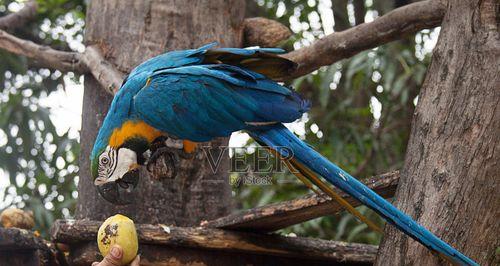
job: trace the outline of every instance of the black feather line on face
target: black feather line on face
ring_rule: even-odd
[[[131,150],[135,152],[137,157],[137,163],[142,165],[145,161],[143,154],[145,152],[149,149],[150,145],[150,143],[144,138],[139,136],[135,136],[126,140],[120,147],[121,148],[126,148]]]
[[[118,154],[117,150],[111,149],[110,150],[108,153],[108,156],[110,160],[110,163],[112,167],[109,167],[112,169],[111,172],[108,177],[109,178],[114,172],[115,171],[118,164],[118,160],[117,155]]]

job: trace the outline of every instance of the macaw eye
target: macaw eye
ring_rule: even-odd
[[[107,157],[103,157],[102,159],[101,157],[101,164],[108,164],[109,163],[109,159]]]

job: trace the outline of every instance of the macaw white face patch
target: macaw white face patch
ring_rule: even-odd
[[[98,176],[93,183],[96,185],[100,185],[120,179],[131,169],[131,167],[137,164],[137,156],[135,152],[129,149],[125,148],[121,148],[117,150],[108,146],[103,153],[99,156],[98,169]]]

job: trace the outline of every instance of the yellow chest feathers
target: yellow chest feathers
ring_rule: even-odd
[[[114,148],[121,146],[125,141],[133,137],[141,137],[146,139],[150,143],[155,139],[163,134],[158,130],[150,126],[142,121],[128,121],[123,124],[120,128],[116,128],[113,132],[110,138],[109,145]]]

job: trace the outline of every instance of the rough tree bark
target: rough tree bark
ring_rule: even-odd
[[[495,251],[500,244],[500,227],[498,211],[498,205],[500,201],[500,171],[499,167],[500,157],[500,74],[500,41],[498,28],[499,14],[499,3],[494,0],[463,0],[459,1],[449,1],[437,47],[435,48],[428,74],[421,90],[413,122],[413,126],[399,188],[396,194],[396,205],[444,240],[482,265],[491,265],[495,263]],[[426,248],[389,226],[379,252],[377,265],[434,265],[442,263],[437,257],[432,255]]]
[[[123,0],[111,0],[107,1],[91,1],[87,11],[86,34],[86,45],[98,45],[107,60],[116,65],[119,70],[126,73],[134,66],[151,57],[172,49],[183,49],[196,47],[214,41],[219,41],[222,46],[241,47],[242,37],[242,25],[245,9],[243,0],[226,1],[222,0],[194,0],[190,1],[176,0],[163,1]],[[136,203],[120,207],[109,204],[98,195],[90,177],[89,156],[98,129],[102,122],[112,97],[102,89],[91,75],[86,75],[85,80],[85,88],[83,118],[81,137],[82,151],[80,161],[80,178],[78,190],[79,196],[76,213],[78,219],[86,218],[96,220],[101,220],[118,212],[128,215],[138,223],[160,223],[187,226],[197,225],[202,220],[212,219],[227,214],[232,206],[230,188],[227,173],[227,155],[223,159],[217,172],[213,173],[202,152],[198,152],[192,160],[181,160],[176,179],[169,179],[158,176],[153,177],[144,172],[137,190]],[[214,145],[227,144],[227,138],[213,141]],[[156,166],[156,172],[162,172],[160,161]]]

